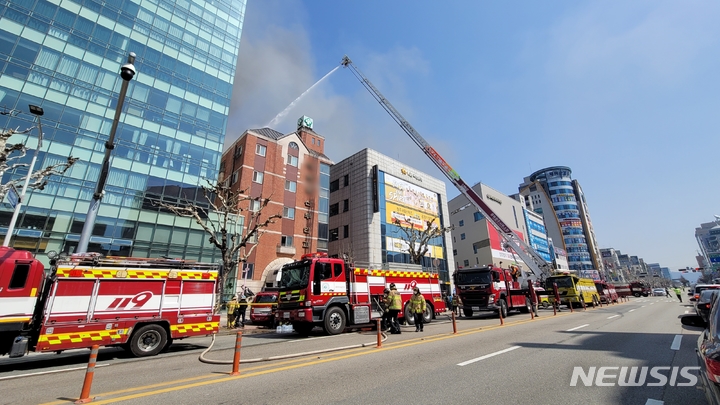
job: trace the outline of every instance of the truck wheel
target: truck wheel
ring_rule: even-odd
[[[522,313],[530,313],[531,310],[532,312],[532,304],[529,298],[527,297],[526,296],[525,305],[525,306],[519,308],[519,312]]]
[[[463,312],[464,316],[469,318],[473,316],[473,312],[472,309],[464,308],[463,307]]]
[[[639,298],[641,294],[639,293],[633,293],[633,295],[637,298],[638,296]]]
[[[308,336],[313,329],[314,329],[314,325],[311,323],[306,323],[302,322],[304,323],[297,323],[293,324],[293,328],[295,332],[302,336]]]
[[[344,312],[338,307],[331,307],[326,313],[324,323],[324,328],[326,332],[330,335],[336,335],[340,333],[345,329],[346,323],[346,317]]]
[[[549,306],[549,302],[547,301],[543,301],[541,304],[543,308],[543,309],[547,309]]]
[[[140,327],[133,335],[130,341],[129,348],[132,354],[137,357],[151,356],[156,355],[164,348],[167,342],[167,334],[164,328],[158,325],[152,324]]]
[[[508,312],[508,308],[505,299],[499,299],[497,302],[498,307],[499,305],[499,309],[498,313],[501,313],[503,318],[507,318]]]
[[[414,316],[412,314],[410,310],[410,305],[408,301],[404,307],[403,313],[403,317],[407,325],[411,325],[411,326],[415,324],[414,320]]]
[[[426,300],[426,308],[423,314],[423,320],[424,324],[430,323],[432,321],[434,312],[433,306],[428,302]]]

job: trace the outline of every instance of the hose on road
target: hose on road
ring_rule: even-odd
[[[287,359],[332,352],[350,349],[374,346],[378,342],[374,342],[370,343],[366,343],[339,347],[284,355],[250,359],[244,359],[240,361],[241,364],[254,363]],[[213,334],[210,346],[200,354],[198,360],[206,364],[225,365],[233,364],[233,360],[217,360],[204,358],[205,356],[212,348],[215,342],[216,334]],[[387,334],[381,332],[383,342],[388,338]]]

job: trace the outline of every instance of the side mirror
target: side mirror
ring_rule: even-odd
[[[704,328],[708,325],[707,324],[703,319],[701,316],[695,315],[686,315],[681,317],[681,322],[683,325],[696,327],[700,327]]]

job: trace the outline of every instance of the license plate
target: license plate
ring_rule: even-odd
[[[480,309],[480,307],[476,306],[472,307],[472,310],[475,311],[479,311]]]
[[[290,314],[289,312],[285,312],[284,314],[283,312],[283,317],[284,319],[288,319],[290,318]]]

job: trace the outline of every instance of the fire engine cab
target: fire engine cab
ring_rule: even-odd
[[[419,288],[426,301],[426,310],[424,314],[424,322],[430,322],[435,315],[445,310],[445,305],[442,299],[438,274],[420,271],[380,270],[354,268],[341,259],[329,258],[324,252],[302,255],[301,260],[284,265],[281,272],[277,317],[279,323],[291,323],[295,331],[301,334],[307,334],[316,326],[321,326],[329,334],[340,334],[346,326],[371,324],[371,319],[381,317],[379,304],[382,302],[383,290],[393,282],[402,298],[403,309],[399,316],[404,317],[406,322],[412,324],[413,318],[405,315],[414,287]]]
[[[175,339],[212,334],[218,331],[219,315],[213,314],[218,265],[180,260],[104,257],[96,253],[78,254],[56,260],[51,256],[52,270],[46,274],[44,267],[30,252],[0,246],[0,355],[8,354],[12,357],[21,357],[29,351],[40,352],[84,348],[97,344],[105,346],[116,345],[122,346],[136,356],[156,355]]]

